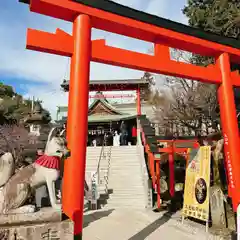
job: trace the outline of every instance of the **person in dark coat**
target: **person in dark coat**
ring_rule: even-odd
[[[125,123],[124,122],[123,120],[120,127],[121,136],[120,137],[120,145],[127,145],[127,135],[128,137],[127,127]]]

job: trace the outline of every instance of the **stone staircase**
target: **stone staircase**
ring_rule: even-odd
[[[142,158],[139,146],[126,146],[112,147],[106,146],[101,153],[101,147],[88,147],[87,151],[86,174],[86,180],[88,184],[90,184],[91,172],[96,172],[99,160],[99,156],[101,155],[101,160],[99,166],[99,176],[98,191],[100,195],[100,206],[106,208],[133,208],[144,209],[147,205],[148,193],[144,181],[143,168],[146,168]]]
[[[85,202],[84,204],[85,208],[89,208],[88,201],[88,200],[91,194],[91,180],[92,174],[96,174],[97,184],[97,190],[99,197],[98,204],[100,208],[101,206],[106,204],[106,200],[108,197],[108,191],[107,184],[108,180],[109,166],[111,158],[111,147],[109,146],[104,146],[104,148],[100,147],[87,147],[87,153],[86,168],[85,179],[88,185],[89,189],[89,191],[85,197]]]
[[[143,179],[141,160],[141,156],[138,146],[121,146],[117,147],[112,147],[111,156],[111,161],[109,174],[108,185],[108,189],[112,192],[109,196],[107,203],[106,208],[137,208],[144,209],[147,205],[146,201],[147,195]]]
[[[103,189],[106,188],[106,180],[108,172],[110,161],[111,147],[107,146],[105,146],[102,150],[102,147],[88,147],[87,150],[86,170],[86,173],[85,178],[89,186],[91,179],[91,173],[95,173],[97,171],[98,165],[99,163],[99,187],[101,190],[105,190]],[[101,154],[101,158],[100,160],[100,156]]]

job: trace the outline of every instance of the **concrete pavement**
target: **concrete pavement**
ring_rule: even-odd
[[[217,240],[230,239],[229,237],[215,236],[210,233],[206,233],[204,225],[194,223],[186,219],[182,225],[180,212],[174,214],[166,213],[168,212],[155,213],[149,210],[118,209],[104,209],[102,210],[85,212],[84,222],[83,239],[86,240],[141,240],[145,239],[150,240],[168,240],[172,239],[181,240],[190,240],[194,239],[198,240]]]

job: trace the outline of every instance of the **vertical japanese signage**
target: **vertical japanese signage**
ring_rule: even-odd
[[[230,157],[229,144],[228,138],[227,134],[224,134],[224,141],[225,155],[227,167],[225,168],[227,168],[228,176],[228,182],[230,194],[231,194],[231,189],[234,189],[235,187],[233,177],[233,171]]]
[[[98,194],[98,184],[97,179],[98,175],[94,172],[92,172],[91,175],[91,194],[90,198],[91,204],[97,204],[97,201],[99,197]]]
[[[186,173],[184,195],[183,216],[188,217],[192,217],[204,221],[208,221],[209,213],[209,196],[210,178],[211,146],[205,146],[195,149],[189,149],[189,159],[187,164]]]

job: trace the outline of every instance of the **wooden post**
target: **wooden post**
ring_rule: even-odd
[[[170,141],[172,142],[170,143],[169,148],[172,150],[169,153],[169,190],[171,197],[174,197],[175,191],[175,175],[174,158],[174,141]]]
[[[160,186],[160,176],[161,178],[160,173],[160,160],[156,161],[155,160],[156,168],[156,178],[157,184],[156,182],[157,190],[157,206],[159,210],[161,206],[161,198],[160,191],[161,193]]]
[[[140,86],[138,86],[137,91],[137,114],[139,117],[142,113],[141,112],[141,99],[140,90]]]

